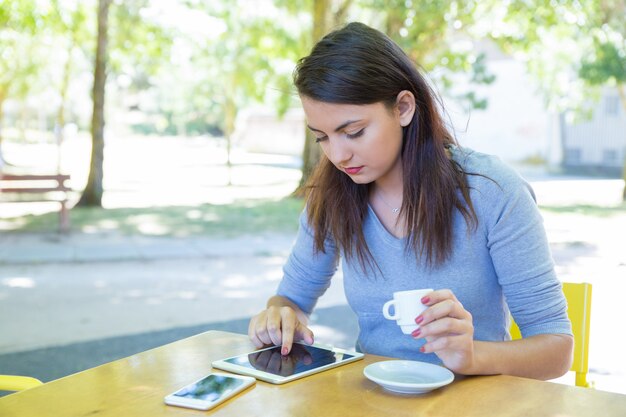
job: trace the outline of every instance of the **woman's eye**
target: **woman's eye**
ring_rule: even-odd
[[[346,133],[346,136],[351,139],[357,138],[363,134],[364,132],[364,128],[352,134]]]
[[[315,142],[318,143],[327,139],[327,136],[323,136],[319,137],[316,137]]]

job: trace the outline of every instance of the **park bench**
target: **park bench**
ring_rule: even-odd
[[[70,180],[70,175],[54,174],[47,175],[31,174],[18,175],[12,174],[4,174],[0,173],[0,196],[2,196],[2,202],[43,202],[54,201],[59,202],[61,206],[59,214],[59,230],[66,233],[69,229],[69,211],[67,207],[68,193],[73,190],[65,185],[65,181]],[[12,195],[16,195],[17,199],[6,200],[7,194]]]

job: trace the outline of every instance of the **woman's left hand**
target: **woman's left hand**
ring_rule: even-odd
[[[421,299],[423,304],[429,306],[421,315],[416,318],[416,322],[421,327],[411,334],[417,338],[425,338],[426,342],[420,350],[425,353],[435,353],[442,361],[445,366],[456,373],[463,374],[471,373],[475,363],[473,334],[474,329],[472,316],[462,305],[450,289],[442,289],[430,293]]]

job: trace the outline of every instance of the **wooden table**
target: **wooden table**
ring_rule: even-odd
[[[209,415],[222,416],[325,416],[449,416],[569,416],[626,416],[626,395],[507,376],[496,376],[457,378],[452,384],[424,395],[412,396],[395,395],[387,392],[363,376],[363,368],[367,365],[387,358],[369,355],[363,360],[282,385],[274,385],[258,381],[256,385],[212,410],[203,412],[164,405],[162,397],[208,374],[213,360],[250,351],[252,347],[246,336],[225,332],[211,331],[135,355],[51,382],[39,387],[0,398],[0,417],[86,416],[139,417]]]

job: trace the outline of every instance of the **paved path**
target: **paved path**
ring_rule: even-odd
[[[161,238],[79,235],[60,238],[52,235],[13,235],[3,253],[0,278],[0,317],[12,317],[11,321],[0,319],[2,334],[12,336],[0,338],[0,353],[5,353],[110,337],[249,317],[263,308],[265,302],[273,292],[282,274],[282,267],[293,241],[294,235],[273,234],[225,239],[197,238]],[[345,303],[339,275],[321,305],[326,306]]]

